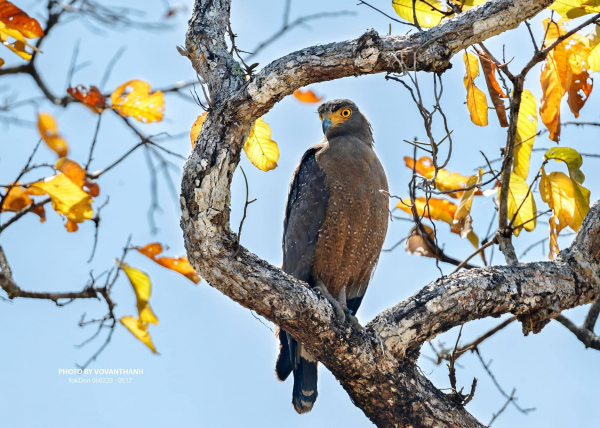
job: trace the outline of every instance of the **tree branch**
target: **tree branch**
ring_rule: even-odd
[[[409,35],[394,35],[381,37],[373,30],[369,30],[358,39],[309,47],[282,57],[263,68],[247,85],[247,96],[253,101],[250,106],[252,115],[260,116],[270,109],[274,104],[300,87],[314,83],[347,77],[386,72],[423,71],[441,73],[450,67],[450,59],[457,53],[473,44],[478,43],[503,32],[517,27],[521,22],[534,16],[552,3],[552,0],[493,0],[485,3],[479,7],[471,9],[455,18],[445,20],[439,25],[426,31]],[[249,114],[244,108],[238,113],[242,116]]]
[[[225,39],[229,23],[230,0],[196,0],[186,39],[187,55],[210,91],[211,107],[196,145],[184,168],[181,197],[182,213],[181,221],[187,253],[194,268],[214,287],[237,302],[278,325],[299,341],[336,376],[353,401],[377,426],[482,426],[465,409],[433,386],[419,371],[415,361],[422,343],[453,327],[475,319],[512,313],[523,323],[525,333],[538,331],[562,310],[595,301],[600,295],[600,205],[596,204],[590,211],[573,244],[554,261],[477,269],[457,273],[434,282],[408,299],[385,311],[367,325],[364,335],[357,334],[350,325],[337,319],[331,306],[304,284],[241,247],[229,224],[231,180],[240,158],[240,151],[254,120],[267,111],[278,101],[301,86],[348,76],[411,69],[440,72],[448,68],[450,58],[461,49],[512,28],[545,8],[552,1],[516,0],[491,0],[418,35],[380,37],[372,30],[356,40],[307,48],[273,62],[246,82],[242,68],[231,58]]]

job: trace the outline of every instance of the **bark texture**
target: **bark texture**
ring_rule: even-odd
[[[600,203],[591,209],[574,243],[554,261],[475,269],[458,273],[431,283],[409,299],[385,311],[368,324],[364,335],[357,334],[348,324],[338,322],[329,303],[292,277],[243,248],[237,252],[237,238],[229,226],[231,180],[240,158],[240,151],[254,120],[268,111],[275,103],[301,86],[348,76],[409,69],[441,72],[448,68],[450,58],[465,47],[520,25],[553,2],[548,0],[491,0],[428,31],[408,36],[379,36],[371,30],[355,40],[310,47],[288,55],[268,65],[247,82],[240,67],[230,55],[225,42],[231,0],[196,0],[186,40],[187,53],[209,90],[212,106],[193,151],[184,168],[181,199],[182,213],[181,225],[190,262],[201,276],[228,297],[279,325],[298,340],[334,374],[359,408],[379,427],[420,426],[478,427],[483,426],[451,397],[436,389],[419,371],[416,361],[422,343],[451,328],[471,320],[511,313],[516,314],[522,322],[525,333],[539,331],[563,310],[591,302],[600,296]]]

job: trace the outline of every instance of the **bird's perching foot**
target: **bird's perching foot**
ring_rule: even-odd
[[[337,299],[339,303],[344,311],[350,323],[355,330],[362,334],[364,331],[364,327],[362,327],[358,321],[357,317],[353,315],[351,310],[347,306],[346,287],[342,287],[339,294]]]
[[[347,317],[350,323],[355,330],[362,334],[365,330],[363,326],[361,325],[360,324],[356,316],[352,315],[350,310],[347,308],[345,309],[349,312],[347,312]]]
[[[342,322],[345,321],[345,310],[335,298],[330,294],[325,285],[321,280],[316,281],[315,289],[328,300],[333,307],[336,314],[337,318],[341,320]]]

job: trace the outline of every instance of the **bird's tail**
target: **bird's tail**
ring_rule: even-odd
[[[317,398],[318,393],[317,390],[317,360],[305,349],[303,345],[290,337],[290,342],[292,346],[290,346],[291,355],[293,355],[293,372],[294,376],[293,397],[292,401],[296,412],[303,414],[311,411]]]
[[[288,336],[285,331],[280,329],[277,325],[275,333],[280,342],[279,351],[279,355],[276,363],[275,372],[277,379],[284,382],[292,371],[292,360],[290,352],[290,346],[288,341]],[[289,340],[293,340],[290,336]]]

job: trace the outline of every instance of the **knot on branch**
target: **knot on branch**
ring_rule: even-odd
[[[517,315],[517,320],[521,323],[523,333],[526,337],[531,331],[535,334],[539,333],[551,320],[553,318],[557,316],[560,312],[556,312],[550,309],[542,309],[537,311],[525,314]]]
[[[368,73],[373,71],[378,61],[381,49],[381,39],[378,34],[374,29],[370,29],[361,36],[357,41],[356,47],[353,52],[355,66],[362,72]]]
[[[555,263],[565,264],[573,278],[578,300],[577,305],[590,303],[598,299],[600,295],[600,202],[597,202],[590,210],[583,223],[572,245],[562,251]],[[523,333],[527,336],[528,332],[539,333],[550,320],[560,315],[561,309],[550,307],[518,315],[518,319],[522,324]]]
[[[597,201],[590,209],[570,249],[581,253],[582,257],[591,265],[590,267],[597,278],[600,279],[600,201]]]

